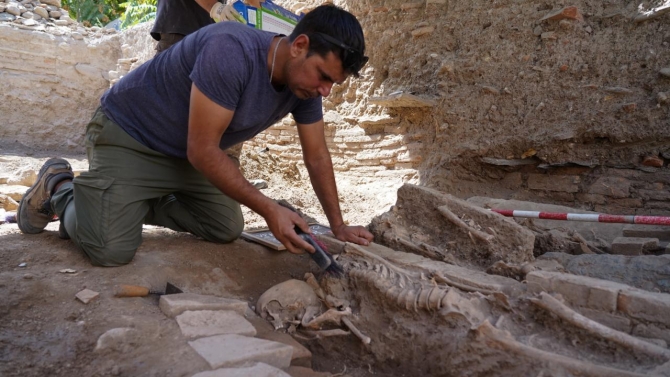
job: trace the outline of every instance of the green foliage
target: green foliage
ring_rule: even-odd
[[[121,9],[118,0],[62,0],[62,6],[69,12],[71,17],[82,23],[86,26],[102,26],[114,19],[118,18],[121,13]]]
[[[134,25],[154,19],[157,11],[156,0],[132,0],[120,4],[121,7],[125,8],[125,11],[121,17],[122,22],[121,27],[123,29],[130,27]]]
[[[156,14],[156,0],[62,0],[62,5],[70,14],[71,18],[75,19],[86,26],[102,26],[115,19],[120,18],[122,22],[121,28],[126,28],[136,24],[154,19]]]

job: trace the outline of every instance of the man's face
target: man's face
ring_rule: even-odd
[[[333,84],[340,84],[346,79],[348,75],[344,73],[340,59],[334,53],[330,52],[324,57],[314,54],[308,57],[305,49],[301,54],[287,64],[288,88],[300,99],[314,98],[319,96],[326,97],[330,94]]]

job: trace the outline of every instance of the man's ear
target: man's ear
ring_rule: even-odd
[[[297,57],[302,54],[306,55],[309,49],[309,37],[305,34],[301,34],[295,38],[291,45],[291,57]]]

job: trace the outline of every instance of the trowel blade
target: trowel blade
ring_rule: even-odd
[[[166,295],[173,294],[183,293],[183,291],[179,288],[172,284],[168,282],[167,281],[165,292]]]

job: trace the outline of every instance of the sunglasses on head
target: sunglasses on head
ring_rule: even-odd
[[[368,62],[369,58],[363,55],[363,53],[351,47],[337,39],[327,34],[319,32],[315,32],[314,34],[317,34],[324,39],[330,43],[335,45],[341,48],[343,52],[342,57],[342,62],[343,68],[347,71],[353,72],[357,72]]]

